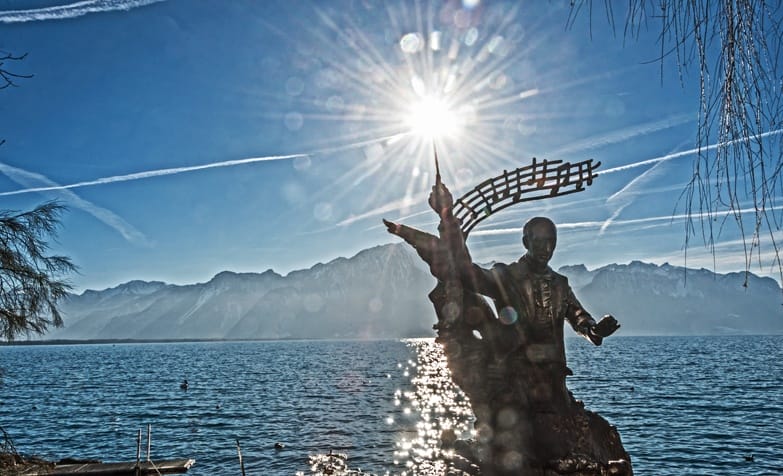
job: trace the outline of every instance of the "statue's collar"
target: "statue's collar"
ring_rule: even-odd
[[[554,273],[550,266],[547,265],[543,270],[539,270],[537,266],[535,266],[530,258],[526,254],[519,259],[519,263],[524,265],[527,270],[536,277],[544,279],[552,279]]]

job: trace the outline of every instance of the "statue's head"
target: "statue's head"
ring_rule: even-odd
[[[557,235],[555,224],[550,219],[543,217],[534,217],[525,224],[523,230],[523,243],[527,250],[527,256],[540,266],[546,266],[552,257],[556,245]]]

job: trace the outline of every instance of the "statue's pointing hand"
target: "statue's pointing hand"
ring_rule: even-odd
[[[442,182],[438,181],[432,188],[428,202],[432,209],[442,217],[444,212],[452,210],[454,203],[452,194]]]
[[[589,330],[589,339],[596,345],[601,345],[603,338],[607,337],[613,334],[620,326],[617,320],[611,315],[605,315],[600,321],[592,326]]]
[[[388,232],[392,234],[399,234],[400,225],[394,222],[384,219],[383,218],[383,222],[386,226]]]

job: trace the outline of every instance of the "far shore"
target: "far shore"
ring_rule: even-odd
[[[299,341],[379,341],[417,339],[433,339],[435,336],[409,336],[405,337],[383,337],[363,338],[359,337],[289,338],[247,338],[243,339],[213,338],[151,339],[71,339],[31,340],[4,342],[0,342],[0,347],[5,346],[67,345],[88,345],[125,344],[166,343],[252,342],[276,342]],[[774,336],[783,334],[774,332],[761,334],[757,333],[746,333],[737,332],[733,333],[695,334],[665,334],[661,333],[617,335],[613,338],[642,337],[663,337],[667,338],[678,337],[713,337],[752,336]],[[566,339],[582,339],[578,335],[565,335]]]
[[[97,344],[130,344],[153,343],[189,343],[212,342],[252,342],[271,341],[294,340],[324,340],[322,339],[233,339],[210,338],[184,338],[180,339],[63,339],[41,340],[28,340],[22,341],[0,342],[0,346],[19,346],[42,345],[74,345]]]

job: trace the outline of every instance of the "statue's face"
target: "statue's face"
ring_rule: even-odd
[[[556,230],[551,224],[544,222],[540,222],[533,225],[530,229],[528,235],[524,237],[524,244],[528,251],[528,256],[541,265],[547,265],[553,254],[556,244]]]

